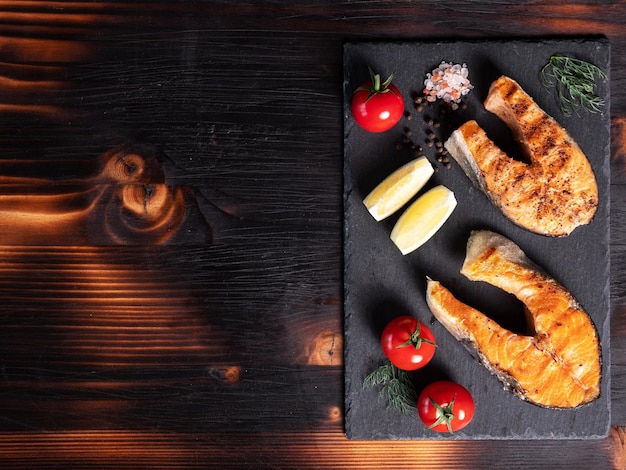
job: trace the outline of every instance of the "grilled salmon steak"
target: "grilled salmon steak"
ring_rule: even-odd
[[[523,162],[510,157],[497,146],[475,120],[467,122],[453,132],[445,143],[445,147],[476,186],[514,223],[533,232],[549,236],[567,236],[578,226],[587,224],[592,220],[598,205],[598,191],[594,172],[586,156],[565,129],[539,107],[529,95],[512,79],[502,76],[492,84],[484,104],[486,109],[495,114],[510,128],[515,139],[519,142],[528,162]]]
[[[471,280],[487,282],[515,296],[525,305],[529,326],[533,333],[529,335],[516,334],[504,328],[484,314],[459,300],[439,282],[429,279],[427,285],[427,302],[435,317],[456,339],[460,341],[496,376],[521,399],[549,408],[574,408],[592,401],[598,397],[600,392],[601,361],[600,344],[595,327],[590,318],[568,290],[544,272],[514,243],[502,235],[487,231],[474,231],[468,242],[466,256],[461,273]]]

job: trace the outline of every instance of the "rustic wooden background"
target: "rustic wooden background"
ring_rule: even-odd
[[[133,152],[159,161],[168,187],[182,187],[196,205],[177,236],[163,244],[114,237],[87,216],[83,232],[60,217],[0,219],[0,468],[160,469],[321,469],[509,469],[513,468],[622,469],[626,467],[626,231],[622,201],[626,201],[626,4],[622,1],[277,1],[232,2],[226,1],[80,2],[0,1],[0,178],[0,203],[41,195],[48,211],[64,210],[51,195],[109,182],[86,178],[111,151]],[[596,441],[350,442],[343,435],[342,304],[342,44],[349,40],[375,40],[570,36],[604,34],[612,43],[612,184],[611,188],[612,430],[608,438]],[[78,192],[77,205],[90,193]],[[89,243],[90,234],[98,234],[98,243]]]

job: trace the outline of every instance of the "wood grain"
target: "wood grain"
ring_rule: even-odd
[[[623,2],[507,1],[241,2],[47,2],[14,0],[0,3],[0,168],[8,172],[15,162],[29,162],[25,176],[77,177],[113,147],[138,144],[158,150],[168,184],[189,187],[214,235],[211,245],[189,239],[171,246],[72,245],[0,247],[0,332],[0,467],[5,468],[246,468],[396,468],[623,468],[625,460],[626,391],[626,232],[621,201],[626,197],[626,50],[626,9]],[[606,35],[612,43],[611,104],[613,131],[611,229],[612,375],[612,433],[606,440],[557,442],[349,442],[343,434],[342,305],[342,43],[348,40],[525,37],[589,35]]]
[[[109,468],[130,469],[134,468],[177,469],[236,469],[251,468],[260,469],[293,468],[312,469],[327,468],[401,470],[419,468],[429,469],[444,468],[541,468],[545,465],[557,469],[577,468],[581,460],[595,468],[622,468],[623,456],[617,457],[620,436],[611,437],[605,441],[594,441],[582,447],[576,441],[560,446],[561,452],[555,453],[550,442],[495,442],[488,446],[459,441],[444,443],[420,442],[389,442],[345,441],[340,432],[331,428],[314,432],[268,433],[170,434],[157,431],[149,432],[74,432],[51,434],[27,433],[0,441],[0,449],[8,465],[30,465],[34,468]],[[33,453],[24,458],[13,451],[19,446]],[[263,456],[271,449],[272,459]],[[459,455],[463,455],[463,461],[459,463]]]

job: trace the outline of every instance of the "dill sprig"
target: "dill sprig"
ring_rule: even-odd
[[[417,400],[417,394],[409,373],[396,367],[389,363],[380,366],[366,377],[363,384],[364,388],[369,388],[378,386],[382,386],[378,395],[386,401],[389,409],[396,409],[407,415],[415,411]]]
[[[548,62],[541,70],[541,82],[547,88],[555,86],[560,107],[563,113],[568,116],[574,112],[578,115],[578,106],[592,113],[601,112],[605,101],[595,93],[596,78],[606,79],[606,74],[598,67],[586,61],[562,55],[553,55]]]

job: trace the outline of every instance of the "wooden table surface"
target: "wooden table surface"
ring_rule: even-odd
[[[626,196],[626,1],[302,1],[48,2],[15,0],[0,2],[0,204],[0,468],[155,469],[417,469],[626,468],[626,227],[623,204]],[[346,440],[343,429],[342,190],[342,44],[347,41],[569,37],[601,34],[611,41],[611,295],[612,429],[606,439],[554,441],[364,442]],[[176,219],[177,209],[185,206],[185,220]]]

